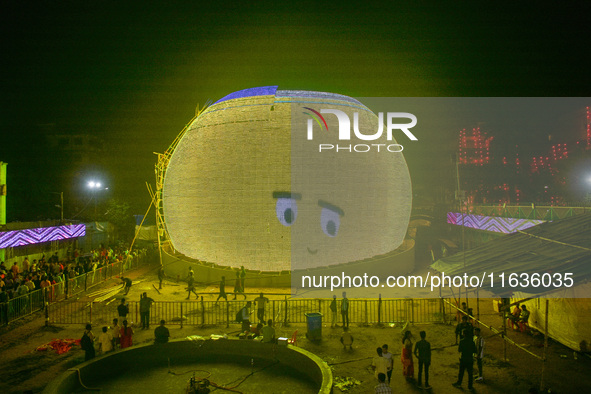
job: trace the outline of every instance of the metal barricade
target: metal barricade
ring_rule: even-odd
[[[443,322],[440,299],[351,299],[349,303],[349,324],[373,325],[377,324],[430,323]],[[236,314],[247,304],[244,300],[214,302],[200,300],[157,301],[150,306],[150,325],[158,325],[161,319],[170,325],[211,326],[229,326],[236,323]],[[263,317],[264,321],[271,319],[283,324],[306,323],[306,313],[321,313],[329,318],[332,314],[330,307],[331,299],[286,299],[282,300],[271,300],[266,304]],[[50,308],[50,322],[60,324],[82,324],[90,322],[94,324],[110,324],[117,315],[117,302],[91,303],[69,302],[71,306],[59,309],[53,303]],[[140,324],[139,301],[130,301],[128,321]],[[252,324],[259,323],[255,304],[251,309],[250,320]],[[337,322],[342,322],[340,299],[337,305]]]
[[[83,274],[71,278],[62,276],[56,276],[56,283],[44,289],[34,290],[25,295],[12,298],[6,303],[0,305],[0,325],[22,318],[36,312],[44,310],[46,302],[52,305],[59,303],[73,297],[77,297],[89,289],[108,279],[122,275],[126,271],[151,263],[155,256],[154,252],[150,253],[144,250],[140,250],[130,258],[130,262],[109,263]],[[70,318],[64,318],[65,314],[80,309],[80,306],[75,303],[70,307],[61,306],[50,309],[52,313],[59,311],[58,317],[54,317],[49,320],[57,323],[70,324],[86,323],[90,320],[83,314],[77,313]]]

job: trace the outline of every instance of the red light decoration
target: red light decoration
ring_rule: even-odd
[[[516,184],[488,185],[483,182],[478,182],[470,185],[464,180],[467,197],[467,201],[483,203],[491,203],[520,202],[522,194],[527,201],[533,196],[523,194],[521,187],[521,175],[540,177],[539,180],[548,179],[547,188],[540,191],[546,201],[555,205],[564,204],[563,198],[554,194],[557,190],[556,186],[566,184],[566,179],[561,170],[564,166],[558,162],[569,158],[569,152],[567,144],[563,142],[554,144],[545,152],[538,152],[536,156],[532,156],[524,162],[526,172],[522,174],[521,161],[519,154],[519,146],[515,144],[515,152],[513,157],[512,154],[498,155],[496,159],[491,156],[491,143],[494,138],[478,127],[470,129],[463,129],[459,130],[458,146],[459,150],[459,163],[473,168],[480,167],[493,163],[500,164],[508,170],[515,166],[514,174],[520,177],[515,179]],[[575,142],[581,147],[584,143],[587,150],[591,149],[591,106],[586,106],[586,139]],[[476,174],[483,175],[478,171],[469,175],[477,179],[481,177]]]
[[[587,127],[586,132],[587,148],[590,148],[591,146],[591,107],[587,106],[586,109],[586,115]]]
[[[490,162],[490,144],[493,138],[494,137],[488,137],[486,132],[482,132],[479,128],[473,128],[471,135],[468,135],[465,128],[459,131],[459,163],[464,164],[472,164],[482,166]]]

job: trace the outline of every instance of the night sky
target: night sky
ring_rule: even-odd
[[[83,188],[90,176],[99,176],[109,188],[108,196],[129,201],[135,213],[144,213],[150,200],[144,182],[154,183],[155,152],[163,152],[194,114],[196,106],[238,90],[263,85],[279,85],[279,89],[301,89],[333,92],[355,97],[417,97],[590,96],[589,65],[584,60],[588,51],[590,5],[573,2],[544,7],[538,2],[496,2],[417,5],[413,2],[363,3],[326,5],[322,2],[241,2],[231,6],[226,2],[169,2],[47,1],[41,2],[3,1],[0,7],[0,28],[2,39],[0,126],[3,138],[0,147],[0,160],[8,163],[8,221],[58,217],[50,193],[63,191],[69,204],[85,204],[89,192]],[[106,143],[97,164],[75,167],[46,146],[45,133],[79,134],[91,133]],[[533,137],[548,133],[539,129],[527,131]],[[458,129],[446,131],[454,143]],[[66,217],[73,216],[66,205]]]

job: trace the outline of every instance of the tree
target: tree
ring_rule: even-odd
[[[128,203],[113,197],[107,203],[107,208],[105,214],[106,219],[115,227],[115,231],[116,239],[121,240],[130,241],[133,237],[135,229],[135,221],[134,217],[131,213],[130,205]]]

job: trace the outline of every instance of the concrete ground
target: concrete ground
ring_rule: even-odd
[[[35,349],[55,338],[80,338],[83,330],[83,325],[60,325],[45,327],[43,315],[35,315],[11,324],[10,330],[4,330],[0,337],[0,393],[40,392],[46,384],[58,374],[82,362],[85,353],[77,347],[59,356],[51,350],[40,352]],[[344,351],[339,341],[342,328],[331,328],[324,323],[321,341],[316,344],[305,339],[306,324],[293,324],[289,326],[277,325],[278,335],[289,337],[298,329],[298,345],[318,355],[332,367],[335,383],[346,379],[357,383],[347,389],[348,393],[371,393],[376,382],[370,366],[376,348],[387,342],[394,356],[394,370],[391,384],[393,391],[402,393],[423,391],[413,382],[408,382],[403,378],[400,357],[402,327],[383,327],[351,325],[350,329],[354,339],[353,351]],[[531,387],[539,387],[543,362],[511,345],[507,345],[505,362],[503,340],[484,328],[483,333],[487,339],[484,364],[484,382],[474,384],[476,393],[527,393]],[[433,350],[430,381],[432,393],[454,393],[467,390],[467,375],[464,379],[463,390],[450,386],[457,379],[458,365],[458,356],[453,325],[438,324],[408,325],[416,341],[421,330],[425,330]],[[575,355],[572,351],[557,343],[550,341],[544,376],[545,386],[555,393],[591,392],[591,381],[588,377],[591,360],[585,355]],[[153,267],[145,267],[126,275],[135,280],[143,281],[133,286],[128,299],[138,299],[141,292],[148,291],[151,297],[160,300],[173,299],[180,300],[187,296],[183,285],[171,282],[166,285],[161,295],[151,286],[158,283]],[[229,334],[234,335],[239,329],[238,324],[231,324],[229,328],[224,327],[169,326],[172,338],[184,338],[191,335]],[[510,332],[509,337],[536,354],[542,355],[543,336]],[[497,328],[503,325],[500,316],[492,310],[492,300],[480,300],[481,319]],[[136,327],[134,337],[135,344],[153,341],[153,330],[142,330]],[[216,293],[218,287],[201,285],[196,291]],[[283,292],[276,289],[246,289],[250,292]],[[107,282],[104,286],[115,286],[115,282]],[[248,295],[249,300],[255,299],[255,295]],[[415,360],[415,379],[417,374],[417,365]],[[99,328],[95,326],[94,331],[98,334]],[[339,393],[340,389],[335,387],[334,392]]]

